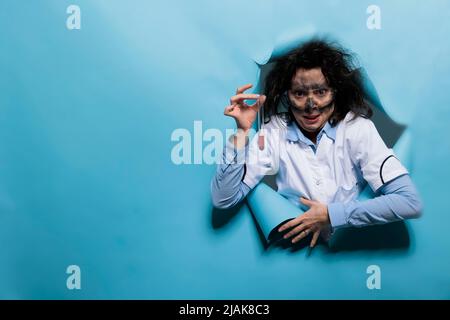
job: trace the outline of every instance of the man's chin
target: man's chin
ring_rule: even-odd
[[[314,133],[319,131],[321,127],[321,125],[310,125],[302,124],[302,129],[310,133]]]

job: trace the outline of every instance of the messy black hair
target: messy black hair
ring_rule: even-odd
[[[370,106],[364,98],[364,94],[361,79],[360,69],[356,67],[353,55],[339,45],[335,43],[319,39],[312,39],[302,44],[276,60],[274,67],[268,74],[265,80],[264,92],[266,99],[264,106],[265,122],[269,122],[271,116],[280,113],[278,109],[280,102],[283,102],[283,94],[291,88],[291,81],[298,69],[311,69],[319,67],[327,81],[328,85],[335,91],[334,102],[334,111],[330,118],[330,124],[334,126],[346,117],[348,112],[351,111],[355,113],[355,117],[362,116],[366,118],[370,118],[373,112]],[[289,107],[289,111],[282,114],[289,120],[293,120]]]

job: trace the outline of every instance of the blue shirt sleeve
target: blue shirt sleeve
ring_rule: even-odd
[[[381,194],[373,199],[362,201],[355,200],[348,203],[332,203],[328,205],[328,210],[332,228],[337,229],[350,226],[361,227],[376,224],[380,224],[392,222],[400,220],[417,218],[421,215],[423,208],[422,202],[414,185],[409,175],[405,174],[381,186],[377,193]]]
[[[211,192],[213,205],[217,208],[224,209],[232,207],[239,203],[247,194],[252,189],[242,181],[245,173],[245,155],[248,151],[248,143],[244,148],[237,150],[231,141],[227,140],[226,146],[223,151],[222,160],[220,164],[218,164],[216,173],[211,182]]]

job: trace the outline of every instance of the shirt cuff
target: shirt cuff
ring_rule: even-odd
[[[225,148],[224,153],[224,163],[227,164],[244,164],[245,162],[245,155],[248,148],[248,143],[246,144],[244,148],[238,149],[237,149],[235,145],[229,140],[233,138],[232,136],[228,139],[227,139]]]
[[[345,213],[345,205],[341,203],[332,203],[328,204],[328,212],[331,225],[333,229],[333,230],[341,228],[347,226],[346,218]]]

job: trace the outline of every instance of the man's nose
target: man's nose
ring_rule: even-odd
[[[313,108],[314,106],[314,102],[312,98],[310,97],[309,96],[306,103],[306,107],[309,108]]]

